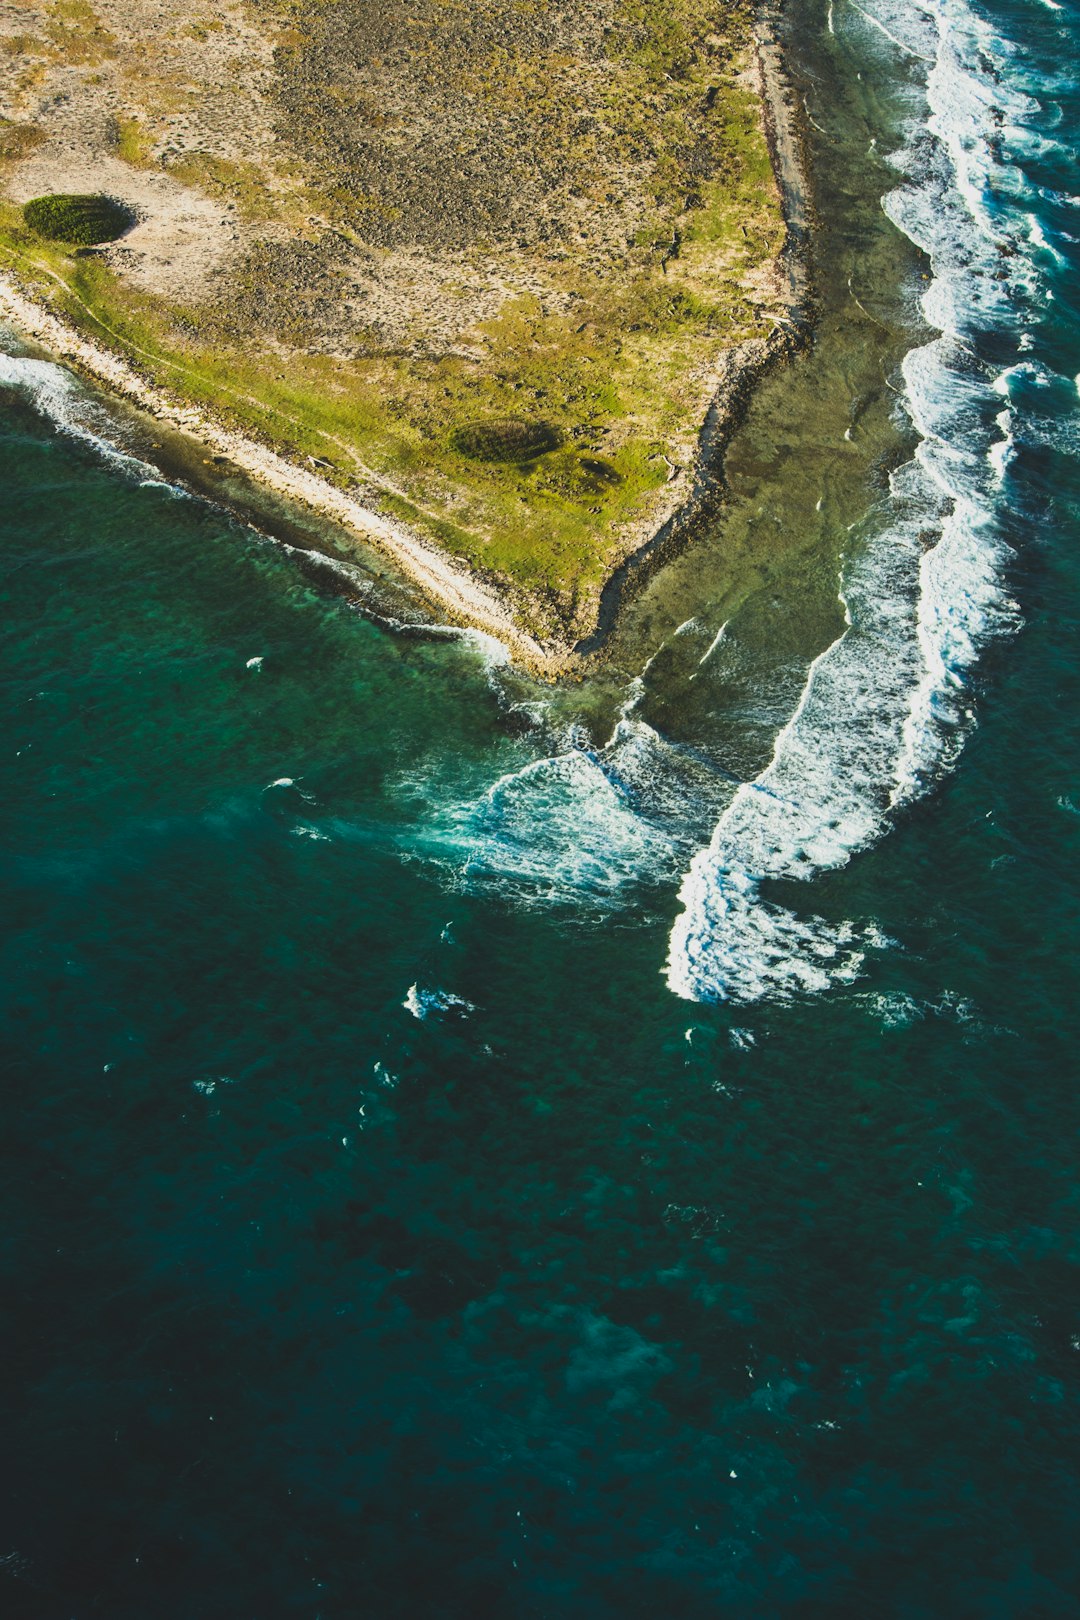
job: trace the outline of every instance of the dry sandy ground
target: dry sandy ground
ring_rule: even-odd
[[[136,167],[116,155],[121,124],[136,124],[154,139],[146,156],[206,149],[232,159],[273,144],[272,107],[262,92],[272,80],[272,39],[251,25],[236,0],[219,0],[213,11],[220,25],[202,38],[183,32],[193,8],[144,0],[96,0],[93,12],[79,1],[25,0],[0,6],[0,110],[10,121],[36,126],[47,138],[8,174],[6,191],[17,203],[47,192],[107,191],[131,205],[141,221],[111,256],[135,285],[188,303],[212,294],[214,273],[234,262],[254,231],[235,210],[154,167]],[[238,98],[234,86],[243,74],[247,92]]]
[[[205,7],[136,0],[9,0],[0,6],[0,116],[43,132],[47,138],[6,174],[3,189],[15,203],[49,192],[107,191],[133,208],[140,223],[105,256],[136,287],[189,307],[218,301],[253,248],[318,240],[332,224],[294,143],[282,143],[274,53],[286,32],[272,10],[229,0]],[[465,253],[428,253],[406,244],[394,253],[335,240],[338,276],[330,319],[309,323],[303,336],[332,353],[354,352],[342,333],[368,332],[379,345],[441,351],[462,345],[462,334],[494,316],[507,297],[546,285],[525,260],[508,277],[505,264],[480,267]],[[209,157],[216,164],[260,167],[265,193],[235,201],[227,185],[201,189],[169,172]],[[118,156],[119,134],[126,126],[140,149],[135,164]],[[305,302],[290,285],[283,294],[297,308]]]
[[[618,54],[638,37],[619,0],[587,0],[566,10],[526,0],[381,0],[378,4],[323,6],[308,0],[217,0],[204,6],[161,0],[4,0],[0,5],[0,115],[45,134],[44,142],[0,179],[17,203],[47,191],[109,190],[137,211],[141,223],[108,257],[135,285],[180,305],[218,307],[236,298],[239,325],[273,339],[336,354],[473,352],[474,332],[510,299],[534,293],[555,313],[572,298],[575,269],[621,275],[635,231],[666,216],[654,196],[657,174],[681,142],[685,191],[718,160],[701,96],[658,70],[654,81]],[[723,72],[727,57],[718,35],[692,71]],[[241,268],[251,263],[267,297],[243,300]]]
[[[10,184],[9,193],[17,203],[45,193],[105,192],[122,200],[137,213],[138,222],[122,242],[108,249],[107,258],[133,284],[152,293],[173,288],[185,302],[196,302],[212,293],[214,273],[230,265],[243,239],[235,221],[207,196],[160,173],[138,171],[108,154],[91,159],[53,139],[20,165]]]

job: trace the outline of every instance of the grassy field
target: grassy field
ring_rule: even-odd
[[[693,0],[619,0],[615,38],[602,35],[605,73],[551,63],[550,40],[494,61],[488,53],[472,60],[471,128],[506,106],[534,130],[555,117],[544,151],[527,154],[530,176],[548,162],[580,218],[599,221],[592,246],[560,231],[553,203],[551,239],[522,245],[513,220],[500,237],[497,222],[450,247],[422,243],[425,264],[451,268],[439,284],[442,303],[469,302],[474,277],[500,275],[501,296],[450,341],[431,340],[419,291],[414,326],[392,340],[355,319],[353,252],[398,271],[421,251],[390,226],[380,250],[363,186],[344,183],[353,148],[306,180],[303,161],[323,151],[339,118],[275,153],[276,168],[205,151],[156,153],[149,110],[112,122],[112,153],[133,171],[162,170],[256,222],[273,218],[277,235],[254,240],[207,300],[182,300],[135,284],[112,254],[81,255],[30,230],[14,203],[0,206],[0,260],[40,286],[77,325],[126,354],[145,375],[290,455],[317,458],[328,476],[416,526],[479,569],[530,594],[531,629],[563,634],[584,629],[606,573],[671,501],[669,478],[690,465],[718,359],[731,346],[768,336],[781,305],[762,276],[783,244],[784,228],[754,90],[744,77],[748,21],[738,6],[722,16]],[[315,52],[314,82],[330,94],[317,51],[321,22],[359,9],[304,0],[281,17],[284,88]],[[568,124],[551,102],[576,74],[587,83],[590,114]],[[0,172],[10,174],[39,137],[11,135],[0,146]],[[619,163],[633,176],[634,194],[604,207]],[[337,111],[348,123],[366,91],[355,83]],[[309,259],[319,296],[295,284]],[[307,312],[326,306],[322,332]],[[500,434],[514,454],[490,453]],[[419,203],[412,235],[424,234]],[[596,127],[613,133],[602,151]]]

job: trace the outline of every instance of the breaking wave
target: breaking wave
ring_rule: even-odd
[[[1033,334],[1063,256],[1040,209],[1075,207],[1080,186],[1052,195],[1029,179],[1026,167],[1057,142],[1018,49],[964,0],[834,0],[829,32],[853,30],[911,85],[911,117],[895,162],[900,182],[882,202],[889,217],[928,257],[932,273],[918,300],[933,337],[912,348],[902,366],[902,407],[920,441],[912,458],[894,473],[869,535],[853,544],[836,584],[845,628],[810,666],[797,706],[777,736],[769,765],[752,781],[735,784],[716,760],[672,742],[638,713],[644,680],[633,683],[611,738],[599,749],[536,702],[517,704],[535,728],[529,743],[504,754],[504,774],[450,791],[441,762],[428,781],[399,782],[400,796],[425,800],[424,813],[401,835],[402,854],[432,862],[452,885],[602,913],[643,885],[679,885],[681,912],[671,932],[666,970],[670,989],[687,999],[743,1001],[820,991],[858,976],[867,950],[883,943],[872,927],[795,910],[791,885],[839,868],[886,833],[897,812],[925,792],[953,762],[973,721],[972,673],[987,642],[1020,623],[1006,586],[1011,551],[1005,528],[1017,445],[1039,435],[1027,412],[1032,392],[1073,386],[1030,358]],[[0,384],[23,392],[61,428],[142,477],[155,474],[112,442],[103,410],[61,366],[0,353]],[[692,618],[670,638],[701,645],[697,666],[715,676],[733,641],[727,626]],[[502,679],[502,646],[474,636],[471,642],[493,686]],[[443,1003],[414,987],[406,1004],[418,1017]],[[398,632],[432,634],[432,628],[384,618]],[[326,562],[358,585],[353,564]]]
[[[121,448],[117,441],[121,434],[117,423],[100,400],[81,385],[73,373],[58,363],[10,353],[0,349],[0,386],[17,392],[62,433],[87,445],[121,472],[143,484],[155,484],[182,494],[180,489],[164,480],[153,466]]]
[[[914,459],[892,476],[887,522],[845,568],[840,589],[848,623],[840,636],[812,665],[799,707],[777,739],[773,760],[757,779],[741,788],[684,876],[666,969],[670,988],[687,999],[744,1001],[823,989],[856,976],[873,932],[798,914],[762,888],[773,880],[803,879],[842,866],[884,833],[895,810],[923,793],[953,760],[972,718],[970,671],[990,638],[1018,624],[1018,610],[1007,594],[1005,572],[1011,553],[1002,528],[1004,490],[1015,445],[1009,378],[1031,341],[1026,329],[1048,295],[1039,261],[1049,245],[1030,212],[1035,189],[1024,175],[1023,160],[1046,144],[1032,126],[1041,104],[1023,89],[1017,51],[963,0],[939,0],[931,5],[856,7],[859,16],[927,72],[898,163],[904,182],[883,201],[888,215],[929,258],[933,275],[922,299],[923,315],[941,335],[909,352],[903,367],[903,405],[921,439]]]

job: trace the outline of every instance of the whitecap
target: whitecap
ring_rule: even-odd
[[[866,1006],[871,1016],[877,1019],[884,1030],[904,1030],[925,1017],[925,1011],[915,998],[903,992],[877,992],[857,998]]]
[[[467,1016],[476,1010],[476,1006],[465,999],[450,992],[437,989],[420,989],[417,983],[413,983],[409,988],[401,1005],[421,1022],[434,1013],[453,1013],[459,1016]]]
[[[57,363],[15,355],[0,349],[0,385],[20,393],[63,434],[91,446],[96,453],[126,475],[135,478],[142,487],[160,487],[178,494],[183,492],[161,478],[156,469],[140,458],[120,448],[121,428],[100,399],[84,388],[73,373]]]

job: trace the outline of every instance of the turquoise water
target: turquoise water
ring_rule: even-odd
[[[1,1612],[35,1620],[445,1616],[1020,1617],[1080,1615],[1080,1099],[1076,1083],[1080,812],[1078,203],[1076,12],[1035,2],[895,9],[836,0],[790,21],[817,146],[822,316],[816,348],[765,390],[731,458],[732,506],[708,536],[635,604],[604,675],[557,693],[516,678],[481,641],[384,628],[307,580],[291,554],[103,447],[139,450],[138,431],[11,343],[0,428],[5,797],[4,1399]]]

